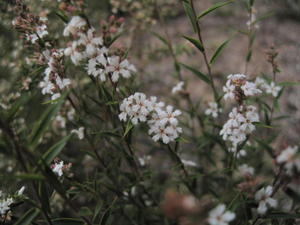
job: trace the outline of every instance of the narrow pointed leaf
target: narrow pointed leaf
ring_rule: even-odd
[[[169,45],[167,39],[166,39],[162,36],[159,34],[155,32],[151,32],[154,36],[158,38],[161,42],[168,46]]]
[[[36,208],[31,208],[33,209],[28,210],[23,216],[19,218],[17,222],[14,223],[14,225],[31,225],[35,218],[39,215],[40,211],[40,210]]]
[[[210,61],[210,64],[214,64],[215,63],[217,59],[226,47],[229,42],[229,40],[227,40],[221,44],[217,49],[213,56],[212,57]]]
[[[193,67],[186,65],[182,63],[180,63],[182,66],[189,70],[199,78],[203,81],[207,83],[208,84],[212,83],[211,82],[208,76],[204,74],[198,70]]]
[[[204,52],[205,51],[202,45],[199,40],[195,39],[191,37],[186,36],[182,36],[189,41],[202,52]]]
[[[69,134],[69,135],[63,138],[58,142],[51,147],[50,148],[42,157],[44,162],[48,165],[58,156],[69,140],[73,134]]]
[[[208,14],[219,8],[229,4],[235,1],[233,0],[229,1],[223,2],[219,2],[215,4],[206,10],[204,11],[199,15],[198,14],[198,18],[197,16],[198,20]]]
[[[192,25],[194,32],[198,31],[197,30],[197,20],[196,16],[193,11],[193,10],[189,2],[185,1],[183,1],[183,5],[185,12],[189,18],[190,21]]]

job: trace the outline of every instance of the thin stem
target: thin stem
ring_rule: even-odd
[[[210,78],[211,83],[211,87],[213,91],[215,100],[217,103],[218,98],[218,94],[215,86],[213,78],[212,73],[211,67],[209,62],[208,59],[205,49],[204,43],[202,38],[200,26],[199,21],[196,19],[196,30],[198,37],[199,40],[204,50],[202,51],[201,52],[203,56],[205,63],[205,64],[207,68],[208,74]],[[191,4],[191,7],[193,11],[194,16],[197,18],[197,14],[194,5],[194,0],[190,0]]]

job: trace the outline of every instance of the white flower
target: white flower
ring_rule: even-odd
[[[198,167],[198,164],[193,161],[189,160],[182,159],[182,161],[181,159],[182,163],[186,166],[194,167]]]
[[[246,97],[247,96],[251,96],[262,93],[262,91],[258,89],[257,88],[256,84],[255,83],[246,81],[244,85],[241,86],[241,88],[243,91]]]
[[[235,86],[231,84],[231,81],[230,80],[226,82],[226,86],[223,87],[223,91],[225,92],[224,98],[225,100],[230,99],[228,100],[233,100],[235,96]]]
[[[255,200],[259,202],[259,205],[257,210],[259,214],[265,214],[269,206],[273,208],[277,207],[277,200],[276,200],[273,198],[271,196],[273,192],[273,188],[272,186],[269,186],[265,187],[256,192],[255,196]]]
[[[97,56],[97,57],[89,59],[87,69],[87,73],[95,77],[99,77],[102,82],[106,81],[106,71],[105,67],[107,66],[107,61],[104,55],[102,54],[101,54]]]
[[[254,168],[249,166],[246,164],[242,164],[242,165],[238,167],[239,173],[243,176],[247,177],[249,176],[253,176],[254,174]]]
[[[209,102],[208,105],[209,107],[205,110],[205,114],[207,115],[211,115],[213,118],[217,118],[219,113],[223,112],[222,111],[222,109],[220,108],[218,108],[218,104],[215,102]]]
[[[55,174],[59,176],[59,177],[63,175],[64,162],[62,161],[58,162],[60,163],[56,163],[52,165],[52,170]]]
[[[141,166],[144,167],[152,157],[150,156],[142,156],[144,157],[139,157],[138,160]]]
[[[112,77],[111,78],[113,82],[117,82],[118,81],[120,76],[124,77],[125,78],[130,78],[132,72],[136,72],[136,67],[135,69],[134,65],[130,64],[128,60],[126,59],[122,61],[121,60],[119,56],[113,56],[108,58],[108,65],[106,69],[107,71],[112,73]]]
[[[81,51],[78,50],[79,44],[77,41],[73,41],[71,45],[64,50],[64,54],[67,56],[70,56],[71,60],[74,64],[74,65],[78,65],[82,60],[86,59],[86,57],[87,57],[85,52]]]
[[[25,186],[23,186],[18,190],[17,195],[23,195],[25,188]]]
[[[272,96],[276,98],[281,90],[281,87],[277,86],[276,86],[274,82],[270,82],[272,83],[265,85],[265,89],[266,93],[272,94]]]
[[[226,211],[226,208],[224,204],[219,204],[218,206],[209,212],[209,216],[208,221],[210,225],[227,225],[232,221],[235,219],[235,213],[228,211]]]
[[[65,28],[63,32],[64,37],[65,36],[69,36],[70,34],[74,35],[78,33],[80,30],[80,29],[84,28],[87,24],[86,20],[79,16],[74,16]]]
[[[0,199],[0,215],[4,215],[10,210],[10,206],[13,202],[13,199],[11,198],[6,198],[4,199]]]
[[[84,129],[86,128],[82,127],[81,127],[77,130],[73,129],[72,131],[71,129],[71,133],[73,133],[77,134],[78,137],[81,141],[84,137]]]
[[[97,52],[98,47],[102,46],[103,44],[103,38],[101,37],[95,37],[95,30],[96,29],[92,28],[88,30],[87,33],[80,33],[80,37],[79,41],[78,41],[80,45],[84,45],[86,48],[86,50],[85,50],[88,57],[94,56]]]
[[[175,86],[172,88],[172,94],[174,94],[183,90],[184,82],[182,81],[180,82]]]
[[[57,122],[59,124],[60,128],[65,128],[66,126],[66,120],[63,116],[59,115],[58,114],[55,118],[55,122]]]
[[[298,147],[296,146],[293,147],[289,146],[281,152],[277,157],[276,159],[277,163],[282,164],[284,164],[284,167],[288,174],[291,175],[293,174],[293,170],[296,169],[298,170],[296,171],[300,171],[300,159],[297,154],[298,150]]]
[[[255,80],[255,83],[258,88],[260,88],[264,89],[267,84],[267,82],[263,79],[259,77],[258,76]]]

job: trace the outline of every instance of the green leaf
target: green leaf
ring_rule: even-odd
[[[130,131],[134,126],[131,122],[132,121],[129,121],[126,126],[125,133],[124,131],[123,137],[125,137]]]
[[[67,16],[61,11],[56,11],[55,13],[64,23],[68,23],[69,21]]]
[[[31,96],[27,93],[23,94],[22,95],[22,96],[15,101],[12,105],[12,106],[7,113],[7,119],[10,120],[14,117],[21,107],[24,105],[30,100]]]
[[[268,128],[271,129],[275,127],[271,126],[270,126],[266,124],[259,122],[253,122],[254,125],[260,127]]]
[[[300,85],[300,82],[296,81],[292,81],[288,82],[281,82],[277,84],[284,87],[287,86],[291,86]]]
[[[65,97],[67,94],[66,92],[56,104],[54,104],[50,105],[44,112],[34,125],[34,126],[30,135],[29,134],[29,139],[30,147],[33,149],[37,146],[40,140],[43,135],[47,130],[54,117],[60,109],[64,101]]]
[[[209,77],[193,67],[186,65],[182,63],[180,63],[181,65],[192,72],[199,78],[203,81],[207,83],[208,84],[212,83],[211,82]]]
[[[190,21],[194,31],[195,33],[197,30],[197,20],[196,15],[195,15],[193,10],[189,2],[185,1],[183,1],[183,5],[185,12],[189,18]]]
[[[31,208],[33,209],[28,210],[22,217],[18,219],[18,221],[13,224],[15,225],[30,225],[39,214],[40,212],[40,210],[36,208]]]
[[[275,219],[273,218],[280,219],[289,219],[300,218],[300,214],[296,214],[295,212],[295,214],[280,212],[276,213],[278,212],[273,212],[275,213],[270,213],[267,215],[263,217],[266,218],[270,218]]]
[[[84,221],[83,223],[81,220],[70,218],[56,218],[58,219],[53,219],[52,221],[53,225],[84,225]]]
[[[163,43],[168,46],[169,44],[167,40],[168,39],[166,39],[162,36],[159,34],[155,32],[151,32],[151,34],[152,34],[156,37]]]
[[[24,181],[27,180],[44,180],[44,177],[42,175],[30,173],[20,173],[22,174],[14,175],[0,175],[0,179],[2,180],[7,179],[7,180],[9,179],[14,180],[19,179]]]
[[[210,64],[214,64],[215,63],[217,58],[223,51],[229,42],[229,40],[226,40],[225,42],[220,45],[212,57],[210,61]]]
[[[202,45],[199,40],[195,39],[191,37],[186,36],[182,36],[189,41],[202,52],[204,52],[205,51]]]
[[[198,20],[208,14],[212,12],[217,9],[226,5],[234,2],[234,0],[230,0],[232,1],[220,2],[219,2],[215,4],[206,10],[204,11],[199,15],[198,14],[198,18],[197,16]]]
[[[42,160],[48,165],[58,156],[69,140],[73,134],[69,134],[69,135],[63,138],[58,142],[51,147],[50,148],[42,157]]]

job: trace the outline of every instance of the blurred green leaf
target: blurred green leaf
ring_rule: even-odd
[[[29,139],[30,147],[33,149],[37,146],[40,140],[49,127],[54,117],[60,109],[62,105],[67,94],[68,93],[65,93],[56,104],[52,104],[48,106],[48,107],[34,125],[31,134],[29,135]]]
[[[186,65],[182,63],[180,63],[182,66],[189,70],[193,73],[199,78],[203,81],[207,83],[208,84],[212,83],[211,82],[208,76],[204,74],[198,70],[193,67]]]
[[[206,10],[204,11],[199,15],[198,15],[197,19],[199,20],[200,19],[206,15],[212,12],[217,9],[226,5],[234,2],[234,0],[230,0],[230,1],[223,2],[219,2],[215,4]]]
[[[39,214],[40,212],[40,210],[36,208],[31,208],[33,209],[28,210],[22,217],[17,220],[18,221],[13,224],[15,225],[30,225]]]
[[[14,117],[21,107],[25,105],[31,98],[31,95],[28,93],[23,93],[20,98],[17,99],[9,110],[8,109],[7,116],[7,120],[9,121]]]
[[[189,41],[202,52],[204,52],[205,51],[202,45],[199,40],[195,39],[191,37],[186,36],[182,36]]]
[[[292,81],[288,82],[281,82],[277,84],[284,87],[287,86],[291,86],[300,85],[300,82],[296,81]]]
[[[85,223],[80,220],[72,218],[57,218],[52,220],[53,225],[84,225]]]
[[[58,156],[69,140],[72,136],[74,134],[69,134],[69,135],[63,138],[58,142],[51,147],[50,148],[42,157],[42,160],[48,165]]]
[[[183,1],[183,5],[185,12],[187,15],[193,28],[194,32],[198,31],[197,30],[197,20],[196,15],[195,15],[191,6],[189,2],[187,1]]]
[[[227,40],[221,44],[217,49],[213,56],[212,57],[210,61],[210,64],[214,64],[215,63],[217,58],[223,51],[229,42],[229,40]]]
[[[151,32],[151,34],[152,34],[156,37],[163,43],[168,46],[169,45],[167,39],[166,39],[162,36],[159,34],[155,32]]]

